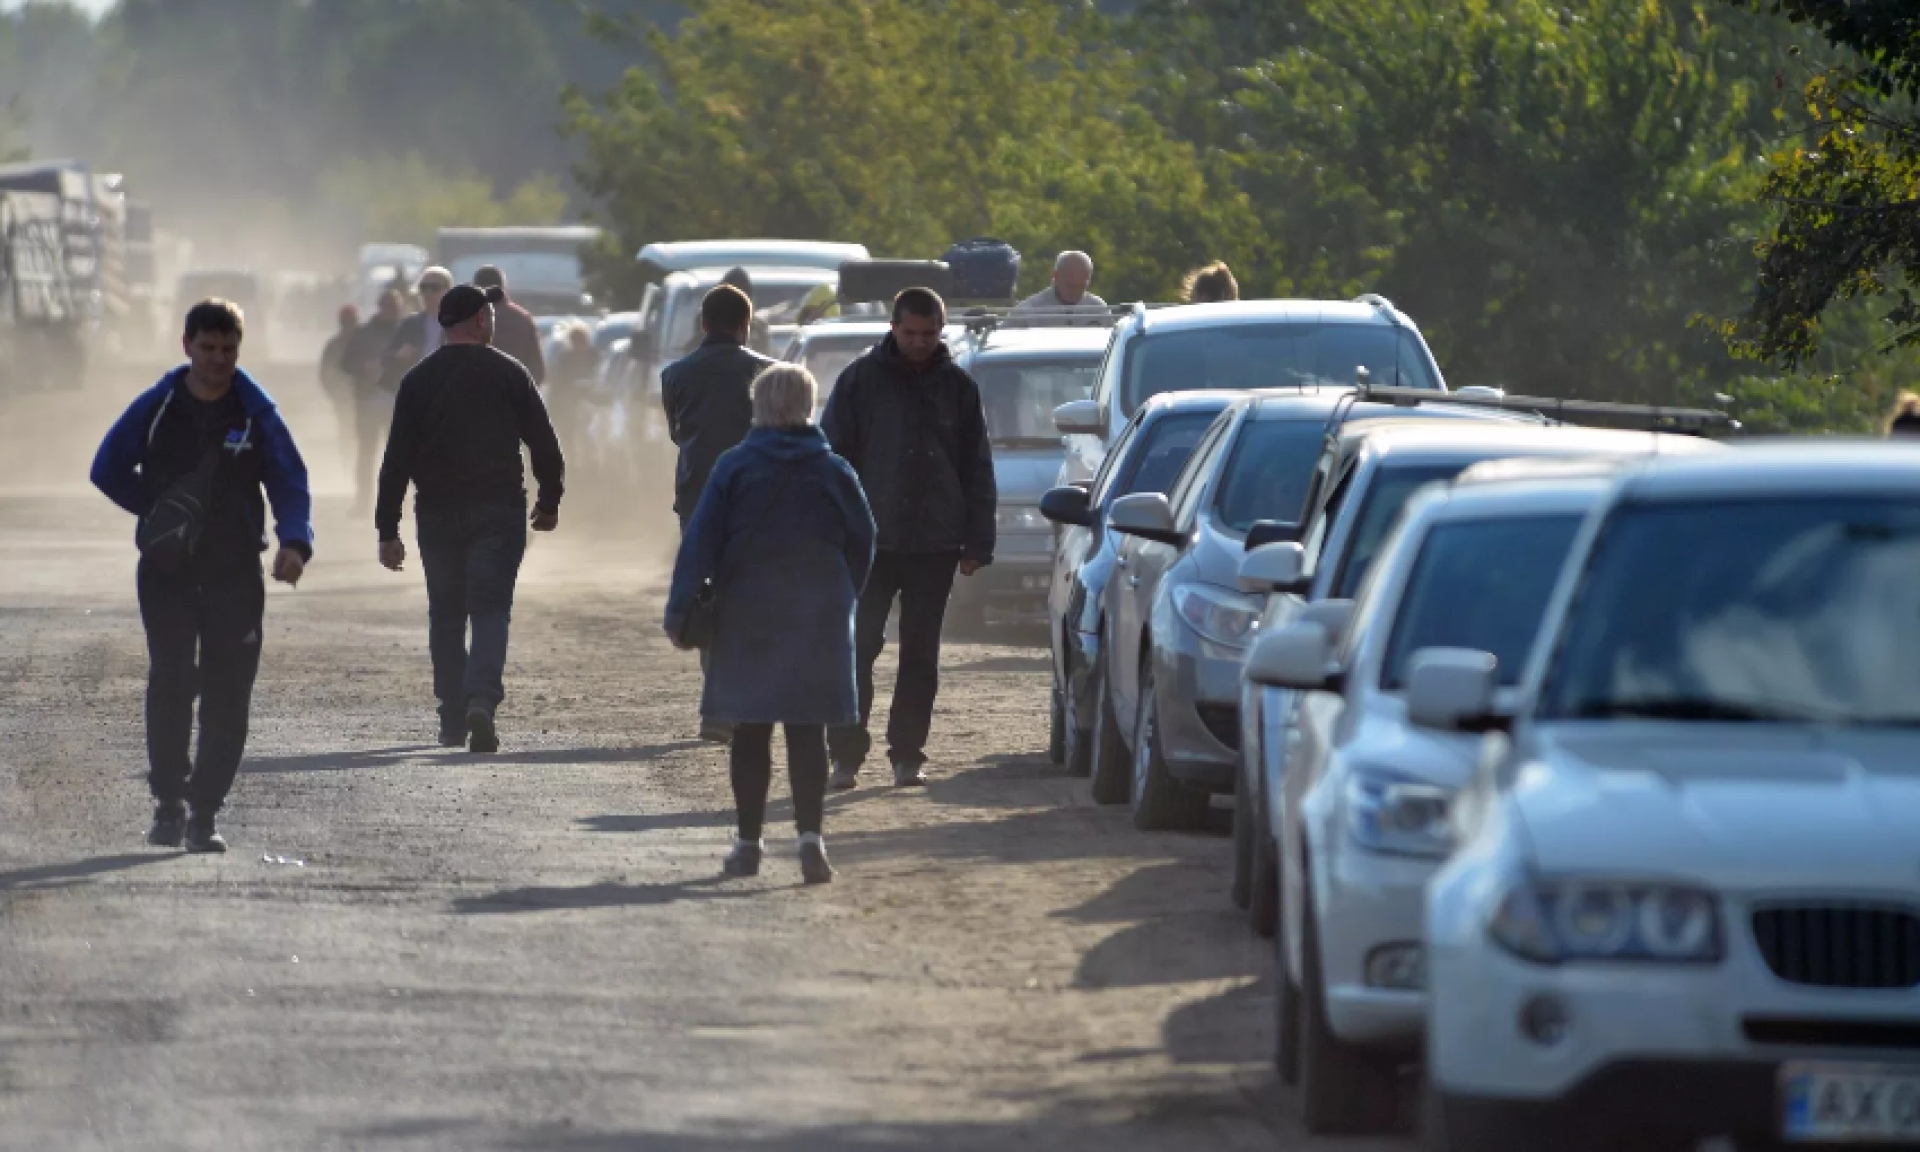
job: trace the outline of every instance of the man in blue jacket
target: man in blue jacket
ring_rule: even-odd
[[[271,398],[237,363],[245,323],[239,308],[223,300],[206,300],[187,311],[183,344],[188,360],[139,396],[110,430],[93,463],[91,479],[116,504],[140,518],[137,591],[151,659],[146,709],[149,784],[157,807],[148,843],[196,852],[226,851],[214,822],[237,775],[247,734],[251,694],[260,661],[265,592],[259,555],[265,551],[265,502],[271,502],[279,545],[272,569],[275,580],[296,585],[312,552],[311,502],[305,465]],[[191,747],[195,698],[200,702],[198,751]]]

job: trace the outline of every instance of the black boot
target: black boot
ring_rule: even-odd
[[[182,845],[187,823],[187,808],[181,801],[168,801],[157,804],[152,825],[146,837],[147,844],[159,847],[177,848]]]
[[[229,845],[215,827],[214,814],[197,812],[186,822],[185,847],[189,853],[225,853]]]
[[[498,752],[500,746],[493,714],[483,707],[476,706],[469,709],[466,720],[469,737],[468,749],[472,754],[490,754]]]

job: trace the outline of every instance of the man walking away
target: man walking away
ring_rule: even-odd
[[[145,712],[150,786],[157,807],[147,843],[197,852],[226,851],[214,822],[235,780],[247,738],[251,695],[261,655],[265,591],[259,556],[265,549],[265,502],[271,502],[280,546],[272,567],[275,580],[296,585],[312,555],[311,502],[305,465],[271,398],[237,363],[245,323],[239,308],[219,299],[194,304],[185,317],[183,343],[189,363],[170,372],[133,402],[107,435],[93,463],[91,481],[119,506],[139,517],[137,591],[151,661]],[[197,750],[192,747],[196,696],[200,727]]]
[[[403,377],[381,472],[375,516],[382,565],[401,572],[407,552],[399,537],[402,502],[409,482],[416,488],[417,534],[429,597],[429,640],[443,747],[466,745],[477,754],[499,750],[494,713],[504,697],[503,678],[514,589],[526,545],[527,508],[520,445],[527,445],[539,490],[530,523],[536,532],[556,529],[565,469],[560,446],[535,384],[524,365],[493,348],[494,309],[504,294],[467,285],[451,288],[438,303],[437,323],[444,331],[444,344]]]
[[[925,747],[937,692],[941,630],[955,572],[970,576],[993,561],[997,494],[980,393],[974,380],[953,361],[941,336],[946,317],[944,301],[927,288],[902,291],[893,304],[891,335],[842,371],[822,417],[822,426],[833,449],[853,466],[865,489],[877,524],[877,556],[856,612],[856,652],[861,724],[830,730],[834,789],[853,788],[872,741],[867,729],[874,699],[873,667],[885,643],[885,626],[896,597],[900,603],[898,675],[888,724],[889,757],[897,786],[924,785]]]
[[[337,310],[337,329],[323,347],[318,366],[318,375],[322,390],[335,411],[340,450],[339,461],[343,467],[350,467],[354,456],[353,444],[356,425],[354,381],[347,368],[348,352],[360,327],[357,307],[346,303]]]
[[[375,453],[379,450],[392,414],[395,393],[383,385],[386,371],[386,354],[404,318],[404,295],[397,289],[389,288],[381,294],[375,315],[362,325],[348,346],[342,365],[352,380],[355,423],[353,461],[354,515],[363,515],[371,509],[375,475]]]
[[[527,368],[537,386],[544,385],[547,373],[541,341],[536,323],[530,313],[511,299],[506,278],[502,270],[493,265],[483,265],[475,271],[472,284],[483,290],[498,288],[501,293],[501,303],[495,306],[496,328],[494,347],[518,360]]]
[[[734,286],[723,284],[709,291],[703,299],[700,320],[704,340],[692,353],[668,365],[662,372],[662,399],[671,439],[678,449],[673,509],[683,528],[694,511],[719,455],[743,442],[752,424],[751,383],[774,360],[746,348],[753,311],[750,297]]]
[[[1094,267],[1091,257],[1084,252],[1068,251],[1059,253],[1049,288],[1020,302],[1013,310],[1018,313],[1035,312],[1039,313],[1056,312],[1096,311],[1109,307],[1104,300],[1088,291],[1092,282]]]

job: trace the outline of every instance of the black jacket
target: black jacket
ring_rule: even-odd
[[[674,510],[683,519],[691,515],[719,456],[744,440],[752,424],[751,381],[774,361],[722,335],[707,338],[697,349],[662,370],[662,398],[672,442],[680,449],[676,471]]]
[[[821,422],[832,448],[853,465],[863,484],[878,527],[878,550],[914,553],[955,552],[981,563],[991,563],[995,545],[996,483],[979,387],[941,345],[932,364],[921,368],[904,359],[891,335],[846,367],[836,383]]]

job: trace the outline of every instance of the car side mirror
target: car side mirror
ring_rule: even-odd
[[[1326,629],[1331,644],[1337,647],[1343,643],[1353,619],[1355,604],[1352,599],[1328,599],[1308,603],[1295,619],[1295,623],[1315,623]]]
[[[1039,505],[1041,516],[1054,523],[1078,526],[1089,526],[1092,522],[1089,492],[1077,485],[1052,488],[1042,496]]]
[[[1315,691],[1332,687],[1337,680],[1329,668],[1334,646],[1327,629],[1318,623],[1300,621],[1260,637],[1250,651],[1244,667],[1246,680],[1263,686],[1296,691]]]
[[[1246,535],[1244,550],[1250,552],[1269,544],[1291,542],[1298,542],[1301,538],[1301,525],[1269,520],[1260,520],[1251,525]]]
[[[1305,574],[1306,556],[1304,547],[1295,541],[1266,545],[1244,554],[1239,571],[1239,583],[1242,590],[1254,595],[1269,595],[1277,593],[1302,594],[1309,588],[1310,581]]]
[[[1100,403],[1089,399],[1073,401],[1058,407],[1054,412],[1054,422],[1058,431],[1066,435],[1099,435],[1106,432],[1104,414]]]
[[[1109,525],[1115,531],[1167,544],[1178,544],[1182,537],[1176,528],[1169,503],[1164,495],[1159,493],[1139,493],[1119,498],[1113,503],[1109,516]]]
[[[1458,648],[1429,648],[1416,651],[1410,659],[1405,700],[1410,721],[1417,726],[1445,731],[1466,731],[1485,727],[1483,722],[1492,714],[1496,688],[1497,658],[1489,652]]]

